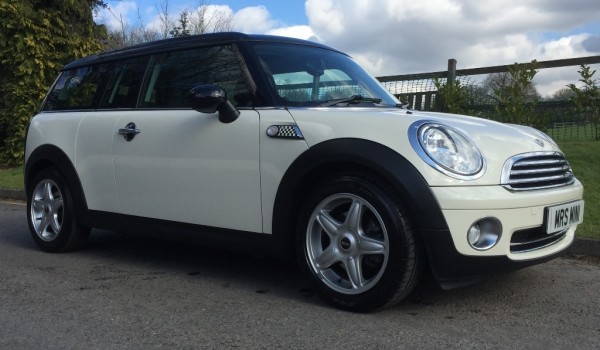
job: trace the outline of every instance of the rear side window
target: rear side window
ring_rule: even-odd
[[[252,106],[251,97],[245,83],[238,58],[232,46],[219,46],[164,53],[154,56],[147,73],[146,86],[142,93],[141,108],[190,108],[186,95],[197,84],[213,84],[218,85],[225,90],[230,101],[237,107]]]
[[[79,68],[62,72],[46,99],[42,111],[65,110],[113,109],[153,108],[190,108],[186,94],[197,84],[213,84],[218,85],[225,90],[230,101],[237,107],[252,107],[252,98],[245,82],[238,57],[232,46],[216,46],[177,51],[126,59],[120,61]]]
[[[103,96],[105,89],[113,70],[113,64],[103,64],[94,66],[79,68],[61,73],[51,92],[50,92],[42,109],[46,111],[61,110],[94,109],[98,107]]]

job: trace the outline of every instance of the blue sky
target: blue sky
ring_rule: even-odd
[[[304,0],[267,0],[259,1],[238,0],[236,1],[226,1],[225,3],[229,5],[236,12],[244,8],[248,7],[263,6],[267,8],[271,14],[273,18],[278,20],[288,25],[307,25],[308,20],[305,14]],[[186,2],[186,0],[182,0],[182,4]]]
[[[156,27],[158,20],[157,7],[167,2],[173,24],[184,9],[193,10],[202,4],[219,13],[227,13],[232,20],[234,30],[249,33],[282,35],[317,41],[347,52],[375,76],[445,70],[449,58],[457,59],[459,68],[467,68],[545,60],[600,55],[600,7],[597,0],[341,0],[106,0],[111,11],[102,10],[95,20],[114,28],[119,25],[117,19],[122,18],[124,23],[131,26],[138,24],[137,13],[142,16],[143,25],[148,28]],[[577,69],[565,70],[545,70],[537,76],[538,90],[547,95],[577,80]]]

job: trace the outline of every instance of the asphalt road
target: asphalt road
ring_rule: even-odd
[[[65,254],[48,254],[37,249],[28,232],[23,204],[0,203],[0,349],[217,349],[228,348],[251,349],[600,349],[600,261],[588,258],[563,258],[515,272],[497,275],[480,284],[458,290],[442,291],[426,281],[410,300],[393,308],[370,314],[354,314],[330,308],[316,297],[293,265],[274,260],[156,239],[145,239],[104,231],[93,231],[87,250]]]

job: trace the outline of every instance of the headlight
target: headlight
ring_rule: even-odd
[[[412,141],[412,135],[411,140],[414,148],[424,161],[439,171],[449,176],[465,180],[475,179],[479,177],[483,174],[484,166],[484,159],[481,153],[470,140],[455,129],[441,124],[428,123],[417,126],[416,133],[416,142]]]

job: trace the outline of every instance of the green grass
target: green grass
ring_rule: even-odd
[[[16,167],[14,168],[0,168],[0,189],[8,189],[23,190],[24,186],[23,181],[23,167]]]
[[[559,145],[566,155],[573,168],[575,175],[584,184],[584,198],[585,202],[584,223],[580,225],[576,233],[580,237],[600,239],[600,141],[559,141]],[[0,168],[0,189],[10,189],[23,190],[23,171],[21,166],[14,168]]]
[[[576,177],[584,184],[584,196],[585,204],[583,224],[578,227],[577,236],[588,238],[600,239],[600,141],[560,141],[559,145],[567,157],[572,167]]]
[[[589,123],[587,124],[568,124],[563,126],[551,128],[544,130],[545,132],[555,140],[560,142],[569,141],[593,141],[596,137],[596,125]]]

